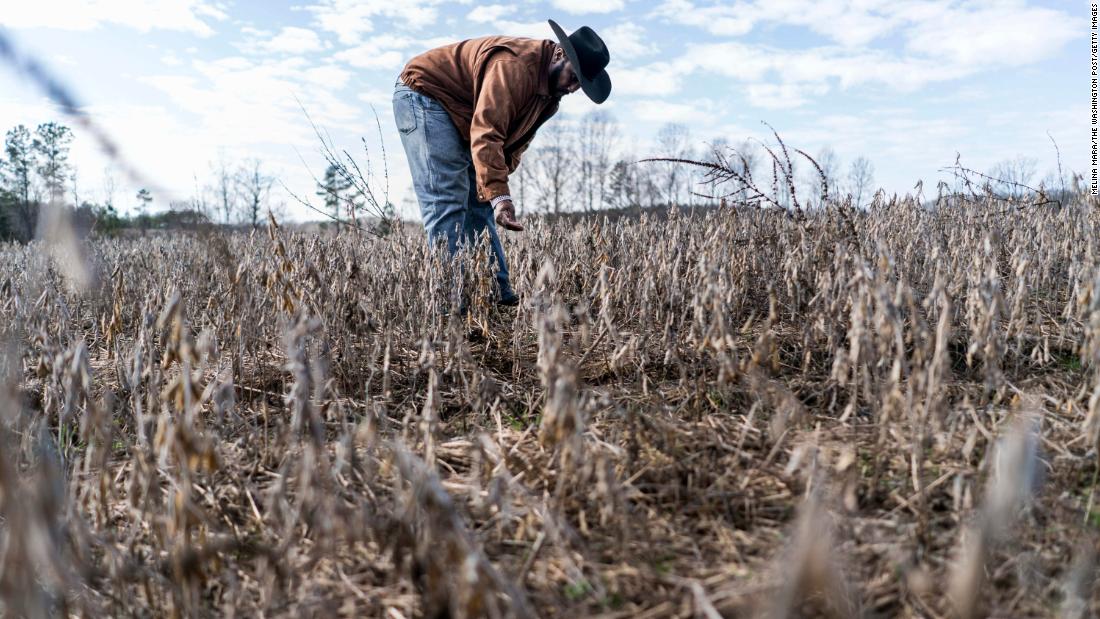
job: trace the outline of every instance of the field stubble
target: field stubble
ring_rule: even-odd
[[[1092,585],[1098,515],[1093,506],[1100,428],[1100,209],[1081,198],[1061,209],[945,204],[932,210],[902,199],[859,213],[816,212],[799,221],[770,210],[733,210],[632,221],[537,221],[506,243],[515,282],[526,298],[518,309],[491,307],[483,247],[462,272],[431,264],[420,233],[401,230],[386,238],[303,235],[274,227],[248,235],[203,234],[100,241],[59,253],[40,245],[0,247],[0,367],[6,380],[0,395],[0,596],[5,614],[462,617],[603,615],[608,617],[1085,615],[1098,607]],[[468,314],[440,310],[458,280],[471,300]]]

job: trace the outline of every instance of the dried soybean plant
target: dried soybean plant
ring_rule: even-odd
[[[80,285],[44,242],[0,246],[0,516],[0,553],[25,569],[0,572],[0,612],[22,615],[512,616],[796,616],[800,614],[934,616],[956,613],[1039,616],[1058,608],[1097,612],[1091,555],[1100,424],[1100,274],[1096,199],[1076,194],[1060,207],[1005,208],[1002,200],[878,196],[871,209],[805,209],[797,216],[772,208],[739,208],[623,219],[531,220],[527,233],[506,239],[514,283],[526,298],[516,309],[492,305],[490,260],[483,241],[451,263],[428,251],[421,232],[396,227],[390,236],[311,235],[270,224],[267,232],[94,240],[78,248],[100,276]]]
[[[820,192],[817,198],[818,204],[824,205],[829,200],[827,176],[815,159],[801,149],[789,147],[770,124],[764,122],[776,140],[774,146],[759,140],[755,140],[768,156],[771,171],[770,188],[762,188],[758,179],[754,178],[753,166],[745,154],[732,147],[715,147],[711,153],[712,161],[703,161],[683,158],[655,157],[643,159],[638,163],[661,162],[699,167],[706,170],[701,183],[722,189],[725,193],[707,197],[720,199],[721,204],[726,204],[728,198],[736,197],[736,203],[753,207],[769,207],[778,209],[797,220],[803,221],[808,204],[799,199],[794,163],[791,158],[791,150],[806,159],[818,174],[821,181]]]

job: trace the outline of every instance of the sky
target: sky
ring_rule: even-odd
[[[553,39],[546,18],[553,18],[569,32],[587,24],[605,40],[611,54],[612,97],[599,107],[579,93],[564,98],[560,117],[568,122],[598,108],[612,113],[636,156],[660,155],[652,141],[665,122],[683,123],[700,149],[721,137],[733,143],[768,136],[766,121],[790,144],[812,153],[829,146],[837,154],[842,170],[859,155],[874,162],[876,185],[895,193],[911,191],[918,179],[933,187],[960,154],[962,163],[979,171],[1017,155],[1036,159],[1040,177],[1056,168],[1056,142],[1064,168],[1087,172],[1089,45],[1088,3],[1075,0],[516,0],[505,3],[428,0],[8,0],[0,14],[0,28],[25,56],[34,58],[66,85],[90,119],[117,143],[122,157],[141,174],[138,183],[154,187],[154,210],[191,196],[210,179],[213,162],[257,158],[282,181],[272,197],[292,220],[317,218],[287,193],[312,198],[324,167],[316,137],[303,110],[339,146],[373,169],[404,217],[415,218],[407,168],[390,105],[394,80],[407,60],[426,49],[490,33]],[[137,185],[112,167],[88,132],[77,128],[72,155],[81,200],[103,201],[107,176],[115,177],[115,204],[135,209]],[[0,64],[0,129],[56,121],[73,125],[49,98],[10,67]]]

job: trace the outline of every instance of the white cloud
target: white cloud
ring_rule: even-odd
[[[813,2],[794,0],[755,0],[748,2],[718,2],[698,4],[692,0],[666,0],[652,13],[673,22],[703,29],[712,34],[722,36],[740,36],[746,34],[759,25],[770,23],[805,27],[843,46],[862,46],[888,33],[904,21],[904,14],[918,15],[922,12],[913,9],[914,5],[928,5],[945,0],[924,0],[918,3],[901,4],[890,0],[820,0]]]
[[[926,193],[932,189],[940,168],[951,163],[961,145],[990,142],[988,134],[963,119],[915,117],[911,110],[884,110],[868,109],[859,114],[838,114],[815,117],[811,123],[804,127],[778,128],[785,141],[804,146],[810,152],[815,152],[821,146],[830,144],[841,158],[841,169],[847,171],[848,162],[860,155],[867,156],[875,165],[876,184],[900,191],[908,190],[920,179],[924,179]]]
[[[414,43],[412,39],[403,36],[390,34],[382,34],[370,38],[358,45],[337,53],[334,58],[357,68],[366,69],[386,69],[393,70],[400,69],[405,63],[407,59],[404,50]]]
[[[305,81],[318,86],[322,86],[337,90],[341,89],[347,84],[351,77],[351,72],[332,65],[325,65],[304,70],[301,75]]]
[[[624,0],[551,0],[554,7],[572,14],[609,13],[624,9]]]
[[[254,45],[259,51],[278,54],[301,54],[319,51],[323,48],[320,38],[315,31],[309,29],[289,26],[283,28],[278,34],[267,40],[258,42]]]
[[[389,112],[392,101],[393,93],[393,89],[370,89],[356,95],[357,100],[374,107],[380,112]]]
[[[204,164],[215,157],[219,147],[228,147],[230,160],[261,156],[266,167],[301,196],[312,196],[312,181],[298,157],[302,155],[316,173],[324,164],[316,161],[317,139],[299,105],[299,101],[320,129],[332,132],[339,145],[347,145],[362,165],[364,155],[358,143],[359,135],[376,144],[378,133],[369,106],[339,93],[354,73],[333,65],[311,63],[300,57],[258,60],[238,56],[213,61],[193,61],[194,74],[154,76],[141,80],[167,94],[176,107],[148,121],[164,122],[165,128],[145,127],[144,139],[148,141],[152,135],[161,152],[172,152],[172,165],[142,149],[132,149],[134,161],[155,161],[158,170],[174,170],[165,183],[189,196],[192,187],[191,170],[197,170],[200,180],[205,177]],[[391,120],[382,122],[391,169],[391,183],[402,183],[400,154],[389,152],[398,141]],[[296,217],[313,218],[314,214],[282,195]],[[380,115],[387,116],[389,107],[377,106]],[[175,172],[177,167],[187,174]]]
[[[596,104],[589,99],[581,90],[577,92],[563,97],[560,104],[558,115],[573,118],[582,116],[590,112],[598,110],[604,111],[616,109],[616,102],[613,97],[602,104]]]
[[[490,24],[495,34],[538,39],[554,39],[554,34],[546,20],[524,21],[508,19],[504,16],[515,14],[515,7],[500,5],[485,5],[472,10],[467,16],[470,21]]]
[[[811,95],[822,95],[827,89],[824,85],[810,86],[792,83],[771,84],[767,83],[748,84],[746,92],[749,102],[757,107],[769,109],[786,109],[798,107],[810,101]]]
[[[1066,42],[1084,34],[1083,25],[1067,14],[1050,9],[1021,6],[1012,7],[999,6],[972,10],[952,10],[922,21],[909,32],[907,47],[910,51],[946,60],[956,64],[969,66],[998,65],[1018,66],[1044,60],[1060,50]]]
[[[626,95],[661,96],[675,95],[681,88],[682,69],[664,61],[659,61],[640,67],[624,69],[609,70],[613,86],[613,96]]]
[[[675,23],[700,28],[717,36],[742,36],[760,25],[771,24],[803,27],[844,47],[857,48],[899,34],[908,40],[908,50],[963,63],[988,64],[989,57],[1000,57],[1004,64],[1022,64],[1039,60],[1082,33],[1083,28],[1073,15],[1058,10],[1028,6],[1025,0],[999,0],[992,2],[957,2],[953,0],[924,0],[905,2],[893,0],[766,0],[700,3],[693,0],[666,0],[651,14]]]
[[[689,45],[684,54],[670,64],[669,71],[677,73],[690,73],[694,71],[702,71],[746,81],[756,81],[761,79],[771,70],[784,64],[791,52],[780,49],[774,49],[731,42],[699,45]]]
[[[1014,61],[1013,55],[1006,57],[993,54],[981,57],[965,58],[960,57],[940,58],[901,54],[872,49],[852,49],[841,46],[829,46],[797,50],[792,50],[730,42],[697,45],[689,45],[683,55],[667,64],[664,72],[672,75],[706,73],[733,79],[746,85],[750,101],[763,107],[774,108],[796,107],[826,93],[834,87],[883,86],[898,92],[913,92],[930,84],[964,78]],[[633,84],[628,85],[628,91],[635,92],[653,83],[652,67],[663,63],[656,63],[638,72],[625,72]]]
[[[827,0],[811,3],[781,0],[773,2],[755,2],[740,12],[755,23],[769,23],[802,26],[844,47],[857,47],[866,45],[889,33],[901,24],[903,19],[894,13],[900,3],[889,0]]]
[[[511,5],[504,5],[495,4],[491,5],[480,5],[471,10],[467,16],[467,20],[477,23],[491,23],[499,20],[515,12],[516,7]]]
[[[187,32],[205,37],[215,33],[208,22],[225,20],[227,16],[212,3],[205,0],[84,0],[78,3],[67,0],[37,0],[33,2],[6,1],[0,21],[0,25],[10,29],[33,28],[52,28],[64,30],[91,30],[107,24],[114,24],[133,28],[143,32],[154,30],[171,30]]]
[[[367,126],[359,108],[344,102],[338,94],[351,77],[350,72],[328,65],[314,66],[297,57],[275,60],[253,61],[243,57],[230,57],[211,62],[195,61],[193,65],[196,75],[167,75],[148,77],[140,80],[165,92],[181,111],[195,116],[193,124],[195,132],[218,137],[223,143],[244,146],[262,144],[299,144],[312,142],[311,131],[299,106],[299,100],[316,122],[342,126],[350,131],[361,130]]]
[[[195,13],[199,15],[211,18],[217,21],[224,21],[229,18],[228,14],[223,10],[221,3],[204,2],[195,6]]]
[[[364,69],[400,69],[406,62],[405,55],[400,52],[391,50],[378,53],[359,54],[357,53],[353,54],[358,48],[344,52],[338,55],[338,59],[343,60],[354,67]]]
[[[305,10],[313,14],[316,25],[323,30],[336,34],[341,43],[352,45],[357,44],[362,40],[362,35],[375,31],[375,19],[381,17],[397,21],[410,28],[421,28],[435,23],[438,17],[438,11],[435,7],[441,0],[324,0],[319,3],[305,7]]]
[[[664,17],[676,23],[701,28],[712,34],[724,36],[740,36],[752,30],[754,23],[747,6],[741,5],[730,6],[722,5],[699,7],[689,0],[666,0],[654,11],[655,15]]]
[[[79,66],[78,62],[70,56],[66,54],[54,54],[50,56],[50,61],[58,66],[73,67]]]
[[[707,117],[713,117],[713,111],[712,106],[708,105],[703,106],[687,103],[648,99],[636,101],[633,105],[633,117],[643,121],[655,123],[665,123],[674,122],[685,123],[694,122]]]
[[[0,118],[4,118],[6,124],[2,127],[3,131],[20,124],[25,126],[32,131],[38,124],[57,119],[61,111],[46,99],[25,102],[17,101],[6,96],[0,99]],[[0,80],[0,87],[7,87],[15,84],[7,83],[8,78],[4,75]],[[11,93],[10,89],[1,90],[7,95]]]
[[[619,58],[632,59],[657,52],[658,48],[649,37],[644,27],[630,21],[628,21],[602,30],[598,33],[605,42],[611,55],[612,62]]]
[[[546,21],[542,20],[530,22],[522,22],[506,20],[499,20],[493,23],[493,27],[501,34],[511,36],[525,37],[539,39],[554,39],[554,34]]]
[[[462,38],[454,35],[423,38],[419,38],[411,42],[407,49],[410,54],[413,55],[438,47],[444,46],[458,42]]]
[[[138,164],[138,172],[146,176],[154,191],[154,207],[159,210],[168,206],[169,201],[182,199],[192,193],[193,174],[204,166],[213,157],[218,145],[213,142],[208,134],[198,132],[171,110],[158,106],[123,104],[91,106],[88,111],[116,142],[123,157]],[[84,161],[97,161],[101,164],[94,167],[85,165],[80,168],[86,188],[92,186],[109,162],[97,149],[92,139],[78,127],[74,127],[74,159]],[[130,180],[118,175],[119,186],[114,197],[116,205],[123,209],[131,208],[137,203],[133,196],[137,189]],[[91,199],[103,199],[98,195],[92,195]]]
[[[256,39],[266,38],[272,36],[273,32],[269,30],[261,29],[246,25],[240,28],[240,32],[248,37]]]

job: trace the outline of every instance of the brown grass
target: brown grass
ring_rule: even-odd
[[[794,220],[770,210],[734,210],[655,221],[528,222],[528,232],[507,239],[513,277],[526,302],[514,310],[490,306],[483,248],[466,270],[431,267],[421,234],[399,231],[390,237],[306,236],[271,227],[268,234],[103,240],[67,253],[39,245],[0,248],[0,412],[0,602],[5,615],[504,617],[512,616],[703,617],[734,616],[1084,616],[1098,607],[1092,588],[1100,379],[1100,217],[1095,200],[1081,197],[1060,210],[946,202],[934,210],[900,199],[863,213],[809,211]],[[456,281],[471,299],[466,317],[454,311]],[[85,277],[74,277],[65,255],[86,256]]]

